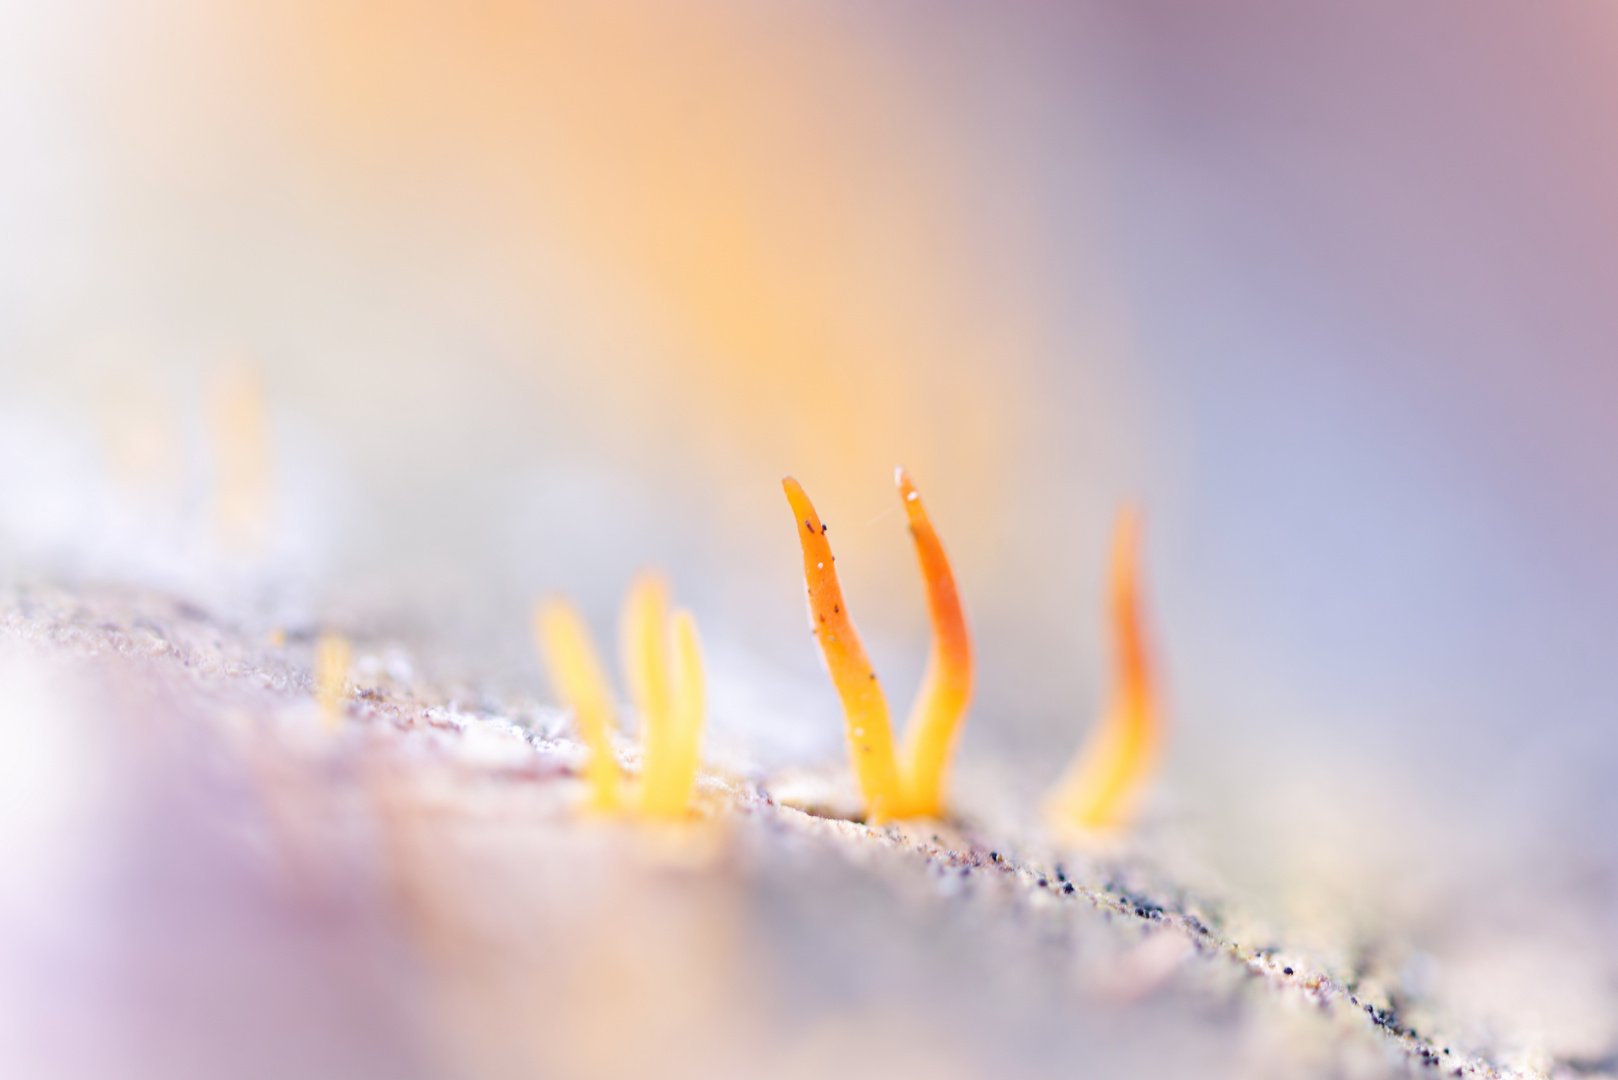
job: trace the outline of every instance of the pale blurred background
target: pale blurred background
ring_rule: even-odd
[[[0,5],[0,558],[11,576],[156,584],[258,627],[328,625],[416,642],[444,674],[508,694],[546,694],[525,630],[532,598],[559,589],[580,598],[604,636],[633,570],[660,563],[702,623],[713,669],[715,738],[767,768],[837,759],[837,708],[808,641],[783,473],[802,479],[831,527],[850,601],[893,694],[907,698],[925,659],[925,608],[890,473],[909,467],[956,562],[983,659],[979,695],[962,752],[962,797],[1031,803],[1063,766],[1106,690],[1100,599],[1110,516],[1126,497],[1146,507],[1149,586],[1174,735],[1152,817],[1243,894],[1302,924],[1381,928],[1458,1000],[1486,985],[1480,1010],[1533,1015],[1591,1054],[1618,1039],[1609,1014],[1566,1003],[1609,992],[1615,976],[1618,472],[1608,467],[1618,395],[1618,12],[1609,4],[1091,2],[982,8],[896,3],[546,4],[538,0],[8,3]]]

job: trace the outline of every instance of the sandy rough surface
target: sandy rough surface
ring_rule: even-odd
[[[4,1011],[18,1020],[3,1049],[24,1076],[1046,1076],[1516,1076],[1601,1074],[1612,1063],[1509,1059],[1440,1031],[1441,1004],[1401,997],[1371,964],[1349,971],[1286,946],[1227,899],[1189,891],[1149,848],[1058,853],[1038,837],[997,836],[968,820],[875,828],[794,809],[768,776],[703,775],[701,821],[672,830],[579,816],[578,747],[559,714],[530,704],[466,703],[423,682],[400,646],[357,642],[356,690],[334,731],[311,701],[312,634],[238,628],[173,598],[127,589],[34,588],[16,589],[0,603],[0,729],[13,781],[1,893]]]

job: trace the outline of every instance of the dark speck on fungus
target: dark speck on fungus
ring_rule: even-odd
[[[1294,969],[1289,966],[1283,968],[1283,973],[1288,976],[1294,975]]]

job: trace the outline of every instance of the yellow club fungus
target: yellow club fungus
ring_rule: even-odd
[[[1141,622],[1139,588],[1139,516],[1131,507],[1118,515],[1112,555],[1109,621],[1115,650],[1116,684],[1111,705],[1046,803],[1047,817],[1058,830],[1070,833],[1103,830],[1127,824],[1156,762],[1161,736],[1153,680]]]
[[[909,520],[926,585],[934,635],[928,670],[909,720],[902,766],[895,755],[887,702],[848,613],[842,594],[825,528],[798,482],[789,477],[782,482],[798,523],[812,626],[843,704],[849,744],[857,778],[867,801],[867,816],[871,821],[938,814],[942,810],[944,781],[972,688],[972,651],[952,571],[916,489],[902,468],[895,477]]]
[[[315,683],[316,695],[325,725],[330,729],[339,725],[346,692],[352,649],[347,639],[335,634],[324,634],[318,639],[315,649]]]
[[[572,710],[576,727],[589,752],[585,773],[590,792],[589,807],[604,812],[616,810],[620,804],[618,765],[608,738],[612,723],[612,708],[606,679],[581,617],[571,605],[561,600],[544,601],[535,611],[535,635],[552,683],[568,707]]]
[[[682,609],[669,616],[667,587],[660,576],[648,573],[635,580],[625,601],[621,627],[623,662],[630,698],[642,720],[643,766],[639,791],[628,807],[646,818],[681,818],[688,814],[700,759],[700,745],[705,713],[705,683],[700,645],[694,618]],[[543,603],[536,614],[536,638],[555,687],[573,712],[579,732],[591,753],[587,773],[594,809],[613,810],[622,806],[618,768],[608,738],[613,726],[610,689],[580,616],[564,601]]]
[[[648,573],[638,578],[629,592],[622,621],[623,664],[631,698],[642,720],[643,766],[639,808],[646,817],[681,817],[687,813],[695,784],[705,707],[705,689],[701,652],[693,616],[682,610],[669,617],[666,585],[660,576]]]
[[[214,514],[220,536],[233,551],[249,555],[258,553],[270,534],[274,510],[274,477],[270,423],[262,381],[255,367],[243,361],[224,372],[209,388],[208,403],[216,479]]]

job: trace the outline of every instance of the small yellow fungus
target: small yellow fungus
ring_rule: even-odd
[[[575,724],[589,752],[586,770],[591,808],[603,812],[616,810],[620,805],[618,765],[609,741],[613,715],[607,681],[581,617],[569,603],[559,600],[543,602],[536,608],[534,624],[536,641],[547,666],[552,684],[573,712]]]
[[[649,790],[642,800],[647,812],[667,816],[684,815],[688,810],[700,760],[700,745],[706,709],[706,686],[700,642],[694,618],[687,610],[675,610],[671,627],[673,666],[671,685],[673,703],[672,718],[675,735],[666,774],[668,795],[659,803],[655,803]]]
[[[317,641],[315,651],[315,674],[316,694],[325,724],[329,729],[335,728],[341,720],[343,703],[346,696],[348,675],[351,657],[351,646],[344,637],[334,634],[324,634]]]
[[[642,771],[643,788],[650,787],[666,766],[669,756],[671,739],[669,669],[667,644],[668,588],[660,575],[646,571],[633,582],[626,596],[620,619],[622,668],[630,700],[641,719]]]
[[[1120,512],[1115,531],[1111,571],[1110,624],[1116,659],[1116,686],[1110,707],[1046,803],[1046,813],[1053,826],[1064,832],[1095,831],[1122,826],[1130,820],[1141,792],[1156,762],[1161,736],[1152,675],[1141,622],[1139,587],[1139,516],[1132,507]]]
[[[666,584],[659,575],[648,573],[638,578],[627,596],[622,622],[624,670],[631,697],[642,720],[643,766],[639,808],[646,817],[683,817],[688,811],[696,777],[705,706],[705,687],[700,649],[694,618],[682,609],[669,618]]]
[[[243,361],[224,372],[209,388],[208,403],[216,481],[214,516],[220,535],[228,545],[239,553],[252,554],[259,551],[268,537],[273,520],[274,477],[271,434],[263,384],[255,367]]]
[[[705,713],[705,683],[700,645],[694,618],[683,609],[668,615],[668,588],[659,574],[647,573],[636,579],[626,598],[620,626],[623,664],[631,701],[641,718],[643,763],[639,791],[628,807],[645,818],[683,818],[689,811],[700,759],[700,745]],[[544,603],[536,610],[536,638],[555,687],[574,713],[578,729],[591,754],[587,772],[595,810],[615,810],[623,806],[618,768],[608,740],[613,724],[610,689],[580,616],[562,600]]]
[[[927,669],[905,731],[902,773],[906,791],[906,813],[915,816],[938,816],[942,811],[946,775],[972,691],[973,677],[972,646],[952,569],[913,483],[903,468],[896,469],[896,482],[905,507],[925,583],[933,636]]]
[[[901,817],[937,815],[942,810],[944,781],[972,688],[971,644],[952,571],[916,489],[902,468],[895,477],[909,520],[926,586],[934,634],[929,666],[910,718],[902,767],[895,756],[887,703],[844,603],[825,528],[798,482],[788,476],[782,482],[797,519],[812,625],[843,704],[851,754],[872,822]]]

